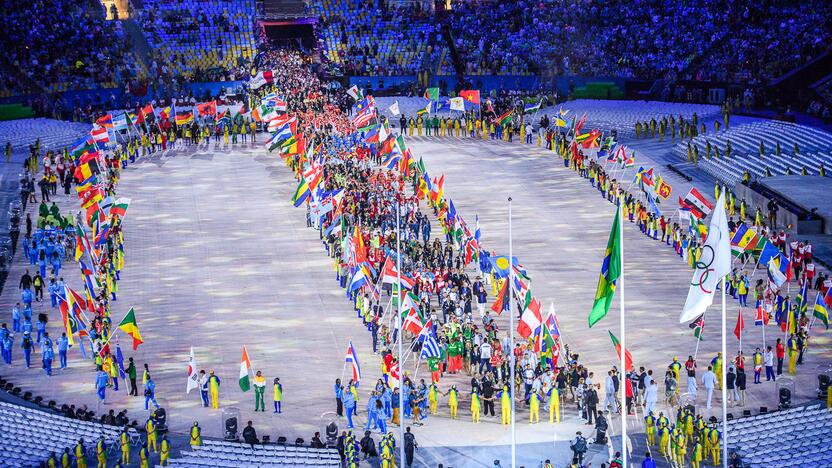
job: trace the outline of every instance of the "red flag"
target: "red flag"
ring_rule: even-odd
[[[197,105],[197,110],[200,116],[212,115],[216,115],[217,112],[216,101],[212,101],[210,102]]]
[[[524,339],[528,339],[532,334],[542,323],[543,319],[540,310],[540,303],[536,298],[532,298],[531,302],[523,313],[517,327],[517,331]]]
[[[744,328],[744,322],[741,311],[741,307],[738,310],[738,316],[736,325],[734,331],[734,333],[738,340],[741,340],[741,335],[742,331]]]
[[[480,94],[479,90],[460,90],[459,96],[475,105],[480,105]]]
[[[503,310],[508,308],[508,285],[509,281],[507,278],[503,283],[503,285],[496,299],[491,308],[495,312],[500,315]]]

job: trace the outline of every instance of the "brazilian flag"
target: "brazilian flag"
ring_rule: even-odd
[[[621,209],[619,205],[612,226],[601,270],[595,298],[588,320],[589,327],[591,327],[607,315],[614,295],[616,282],[621,273],[621,247],[622,243],[620,225],[620,217]]]

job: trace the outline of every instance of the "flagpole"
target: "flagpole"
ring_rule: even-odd
[[[399,426],[400,438],[400,462],[403,467],[406,461],[405,450],[404,410],[403,379],[404,379],[402,362],[403,346],[402,320],[401,313],[402,302],[401,295],[401,261],[400,238],[400,202],[396,203],[396,238],[397,260],[397,289],[396,294],[400,296],[397,299],[398,358],[399,378],[398,378],[400,422]]]
[[[727,354],[726,331],[727,322],[726,313],[726,285],[725,276],[722,276],[721,297],[722,324],[721,328],[722,362],[721,364],[722,382],[727,382]],[[728,468],[728,444],[727,421],[727,385],[722,384],[722,414],[723,438],[722,442],[723,460],[723,467]]]
[[[512,290],[513,282],[513,272],[512,235],[512,197],[508,197],[509,244],[508,253],[509,259],[508,293],[509,317],[510,317],[509,334],[510,372],[511,378],[508,386],[511,402],[511,467],[516,468],[516,426],[515,403],[515,391],[514,386],[516,367],[516,357],[514,351],[514,333],[515,325],[514,323]]]
[[[628,468],[627,437],[627,429],[626,420],[628,409],[626,405],[626,396],[625,387],[628,383],[627,379],[626,358],[626,332],[625,323],[624,288],[623,235],[623,199],[619,197],[617,209],[618,210],[619,248],[619,258],[620,272],[616,287],[620,288],[620,325],[621,347],[620,359],[621,369],[620,385],[621,391],[621,426],[623,466]]]

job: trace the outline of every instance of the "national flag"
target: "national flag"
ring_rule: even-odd
[[[125,333],[132,337],[133,341],[132,348],[135,352],[139,345],[143,343],[143,340],[138,327],[135,316],[134,309],[131,307],[128,312],[119,324],[118,328]]]
[[[246,346],[243,344],[242,353],[239,377],[239,385],[242,391],[246,392],[250,390],[250,381],[251,365]]]
[[[60,302],[59,309],[68,341],[69,345],[74,345],[73,333],[74,334],[70,319],[70,309],[68,303],[65,299],[66,298],[58,296],[61,300]]]
[[[587,115],[585,112],[580,119],[575,124],[574,130],[573,134],[577,135],[580,131],[587,120]]]
[[[702,333],[704,329],[704,314],[689,324],[689,328],[693,329],[694,336],[700,340],[702,340]]]
[[[369,124],[375,116],[375,108],[371,106],[364,109],[356,114],[351,118],[351,122],[355,128],[359,128],[363,127]]]
[[[540,309],[540,303],[536,298],[532,298],[530,302],[523,312],[517,327],[517,331],[524,339],[528,339],[534,331],[542,324],[543,320]]]
[[[795,299],[796,313],[798,314],[806,312],[808,308],[808,279],[805,279]]]
[[[381,277],[382,284],[398,284],[399,277],[397,268],[391,257],[388,256],[382,268]],[[401,284],[404,289],[411,290],[415,285],[415,280],[408,275],[402,274],[401,277]]]
[[[609,335],[611,339],[619,359],[621,358],[622,349],[621,345],[615,335],[610,331],[608,331]],[[624,352],[624,358],[626,371],[631,371],[633,368],[633,361],[631,353],[625,349]]]
[[[665,200],[669,198],[672,193],[672,188],[661,176],[657,176],[655,187],[655,193],[660,197]]]
[[[221,112],[216,115],[216,124],[222,126],[231,124],[231,117],[230,112],[227,108],[225,111]]]
[[[679,204],[682,208],[686,208],[690,209],[691,213],[699,219],[709,215],[714,208],[714,205],[710,202],[695,188],[692,188],[685,197],[684,199],[679,198]]]
[[[438,101],[439,97],[439,88],[437,87],[430,87],[432,88],[427,88],[423,96],[426,99],[428,99],[432,101]]]
[[[602,134],[599,129],[594,129],[586,135],[586,138],[583,139],[581,143],[582,148],[586,149],[593,148],[598,148],[600,145],[598,141]]]
[[[361,100],[363,98],[363,94],[362,90],[359,89],[357,85],[352,85],[346,92],[347,94],[357,101]]]
[[[819,290],[818,291],[813,309],[813,315],[823,322],[827,329],[829,328],[829,308],[832,303],[832,288],[830,288],[824,297]]]
[[[194,119],[193,112],[191,111],[187,111],[185,112],[176,114],[174,121],[177,126],[183,126],[192,123]]]
[[[400,115],[400,112],[399,105],[398,101],[394,101],[394,102],[388,109],[391,114],[391,115],[395,116]],[[404,131],[404,129],[401,130]]]
[[[732,249],[741,253],[749,249],[749,246],[756,245],[756,233],[751,229],[749,229],[744,223],[738,225],[732,237],[731,241]]]
[[[359,265],[361,266],[356,267],[354,273],[351,278],[350,282],[347,289],[348,293],[351,293],[366,285],[370,284],[370,280],[371,276],[364,265]]]
[[[130,198],[122,197],[116,199],[114,203],[110,208],[109,212],[110,216],[115,215],[121,218],[125,216],[131,200]]]
[[[567,124],[567,122],[563,119],[559,117],[555,117],[554,116],[553,121],[554,126],[562,128],[566,128]]]
[[[789,259],[780,253],[769,261],[768,266],[769,279],[779,288],[784,283],[790,280],[792,271]]]
[[[427,105],[423,108],[418,109],[416,113],[417,117],[427,114],[430,114],[433,102],[432,101],[427,103]]]
[[[350,339],[345,359],[345,363],[350,365],[352,370],[353,378],[352,378],[357,384],[360,380],[361,374],[360,367],[356,351]]]
[[[765,238],[763,238],[763,245],[758,260],[759,264],[768,267],[770,261],[781,254],[778,248],[776,247],[770,242]]]
[[[755,312],[756,312],[755,321],[755,326],[760,326],[767,325],[769,320],[768,314],[764,309],[763,302],[758,300],[757,306]]]
[[[126,113],[123,112],[119,115],[114,117],[112,121],[113,129],[116,131],[128,130],[129,120]]]
[[[73,156],[78,157],[85,153],[91,152],[95,152],[97,148],[95,141],[91,136],[84,136],[79,139],[72,144],[70,152]]]
[[[109,134],[106,128],[102,127],[94,127],[90,132],[90,134],[96,143],[105,144],[110,142]]]
[[[191,347],[190,352],[187,370],[188,375],[186,387],[186,393],[189,394],[192,389],[199,387],[199,379],[198,375],[197,364],[195,358],[193,347]]]
[[[112,114],[108,113],[96,119],[95,123],[101,127],[109,129],[114,127]]]
[[[256,73],[249,81],[249,87],[255,90],[261,87],[274,81],[274,74],[272,70],[264,70]]]
[[[450,104],[450,110],[455,111],[465,111],[465,104],[464,106],[465,100],[461,97],[457,97],[455,98],[451,98],[449,102]]]
[[[408,331],[409,331],[415,335],[419,335],[423,328],[423,322],[420,309],[419,308],[419,299],[414,293],[402,291],[403,295],[402,304],[403,308],[402,317],[402,329]]]
[[[308,199],[311,194],[311,189],[307,183],[305,178],[301,177],[299,184],[293,196],[292,201],[295,207],[299,207],[302,203]]]
[[[199,104],[197,104],[196,109],[200,116],[209,116],[207,115],[215,116],[217,113],[217,104],[215,100],[210,102]]]
[[[496,123],[501,126],[505,126],[510,123],[512,122],[512,110],[508,110],[503,114],[498,117],[496,117],[495,122]]]
[[[542,100],[541,100],[534,104],[526,104],[523,111],[524,114],[537,112],[541,108]]]
[[[150,103],[145,106],[141,108],[139,113],[142,117],[143,121],[147,123],[151,123],[155,121],[155,112],[153,107]]]
[[[741,341],[742,331],[745,327],[744,320],[742,316],[742,312],[741,308],[738,308],[738,315],[737,320],[734,331],[734,335]]]
[[[458,95],[465,100],[475,105],[480,105],[481,102],[480,97],[480,90],[461,90]]]
[[[119,344],[116,344],[116,362],[118,369],[120,378],[125,379],[126,375],[124,364],[124,357]]]
[[[90,252],[90,245],[85,232],[82,226],[79,224],[75,226],[76,241],[75,242],[75,252],[74,259],[76,262],[80,260],[85,252]]]
[[[624,147],[619,147],[621,148],[620,153],[621,158],[620,161],[622,168],[626,168],[633,167],[635,164],[636,159],[635,156],[635,151],[632,151],[628,156]]]
[[[616,282],[620,275],[621,271],[621,248],[622,242],[620,224],[620,220],[621,206],[616,211],[606,249],[602,265],[593,305],[588,319],[589,327],[591,327],[607,315],[613,299],[615,291]]]
[[[160,117],[163,119],[170,119],[171,117],[176,115],[175,108],[175,104],[171,104],[173,105],[166,107],[161,111],[160,112]]]
[[[717,285],[723,278],[731,272],[731,259],[730,238],[724,204],[724,194],[721,194],[711,220],[706,241],[702,249],[702,253],[696,264],[697,269],[690,283],[690,288],[679,322],[688,322],[698,316],[703,314],[712,303]]]
[[[423,337],[422,346],[420,356],[420,358],[425,359],[437,358],[441,357],[442,353],[441,349],[436,339],[433,334],[431,327],[425,326],[420,336]]]
[[[502,311],[510,309],[509,294],[509,282],[507,278],[503,283],[503,284],[491,308],[494,312],[500,315]]]

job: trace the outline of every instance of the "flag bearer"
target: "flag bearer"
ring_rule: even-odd
[[[255,411],[265,411],[264,399],[265,387],[265,378],[262,374],[262,372],[258,370],[254,378],[255,402]]]

